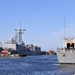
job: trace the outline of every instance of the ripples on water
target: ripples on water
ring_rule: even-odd
[[[20,58],[0,58],[0,75],[74,75],[75,73],[75,65],[73,64],[59,64],[58,59],[57,61],[57,56],[51,56],[47,55],[49,56],[46,55],[44,56],[31,56]]]

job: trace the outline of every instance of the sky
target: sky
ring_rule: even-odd
[[[18,29],[20,27],[20,23],[21,23],[22,28],[26,30],[23,35],[23,39],[26,45],[27,44],[31,44],[29,43],[34,44],[40,46],[41,46],[42,51],[43,50],[47,50],[45,51],[51,50],[51,49],[56,51],[57,46],[58,47],[62,47],[63,43],[64,31],[64,15],[65,17],[65,32],[66,36],[75,36],[75,31],[74,33],[75,29],[75,0],[0,0],[0,43],[1,41],[3,45],[5,42],[13,37],[15,32],[14,29]]]

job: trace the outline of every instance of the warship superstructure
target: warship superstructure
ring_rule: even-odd
[[[10,40],[9,40],[5,43],[3,49],[4,47],[4,51],[7,51],[13,54],[18,54],[27,56],[32,55],[41,55],[45,54],[45,51],[41,51],[41,47],[35,46],[37,45],[29,44],[25,44],[22,39],[22,35],[24,31],[25,31],[27,30],[23,29],[19,28],[21,29],[16,30],[18,29],[15,29],[16,32],[14,37]]]
[[[57,48],[57,56],[60,63],[75,63],[75,37],[66,37],[68,38],[64,38],[63,42],[64,40],[63,47],[64,48]]]

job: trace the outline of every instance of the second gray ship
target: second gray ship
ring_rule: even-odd
[[[63,48],[57,48],[57,56],[60,64],[61,63],[65,63],[63,64],[68,63],[75,63],[75,37],[67,37],[69,38],[64,38],[64,41]]]

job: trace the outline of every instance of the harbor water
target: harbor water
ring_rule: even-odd
[[[0,58],[0,75],[75,75],[75,64],[59,64],[58,60],[56,55],[52,56],[53,55],[42,55],[40,56],[29,56],[25,57],[11,58]]]

